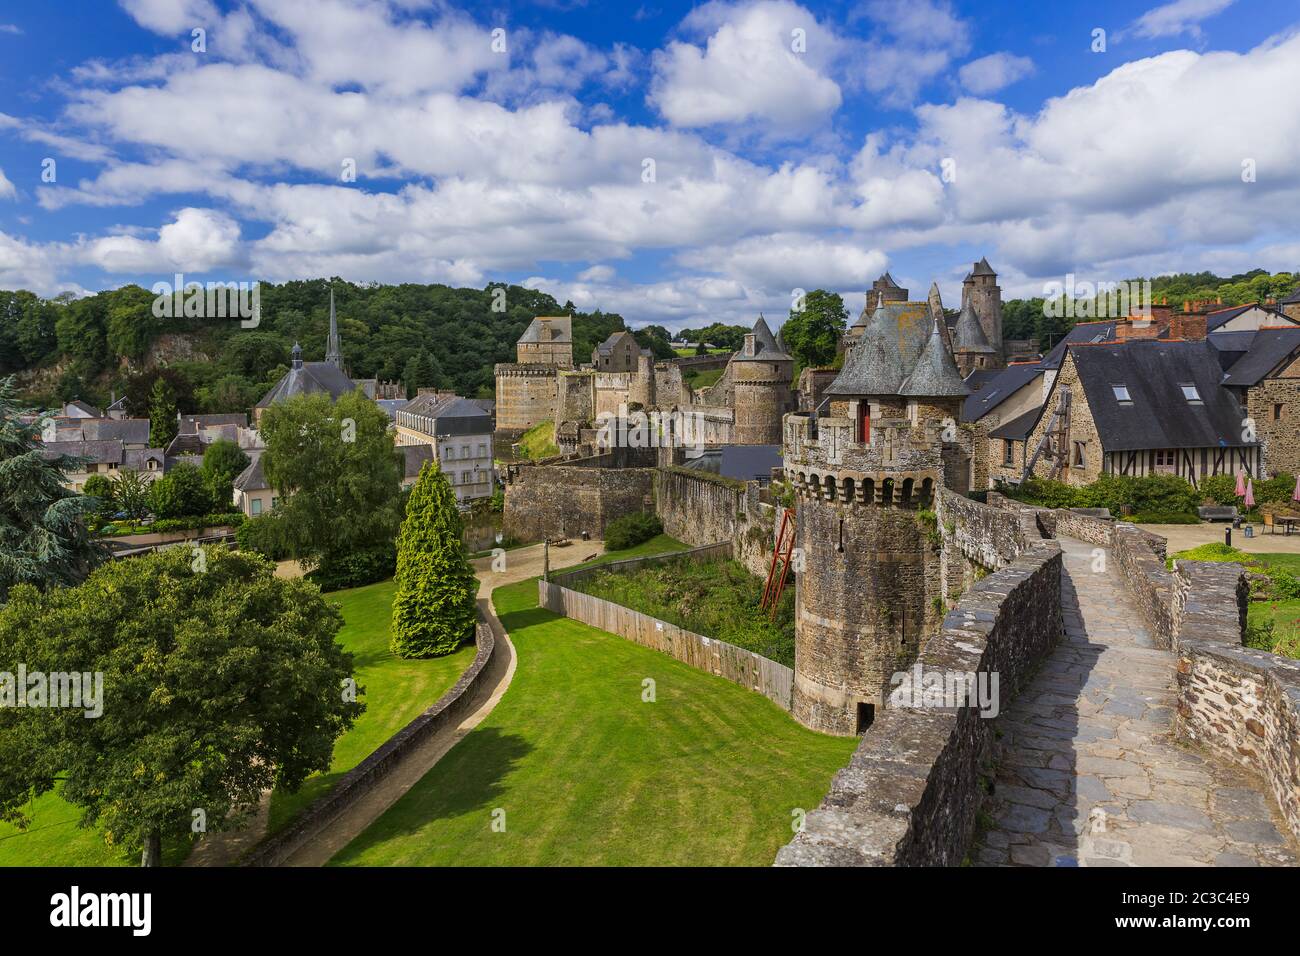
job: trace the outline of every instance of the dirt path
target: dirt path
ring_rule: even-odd
[[[490,600],[493,589],[542,574],[545,550],[540,544],[507,551],[496,559],[489,557],[472,560],[479,582],[478,600],[501,645],[489,668],[487,679],[476,694],[474,711],[459,724],[439,731],[364,797],[332,821],[326,830],[294,852],[282,866],[321,866],[357,836],[421,779],[449,750],[489,714],[511,684],[516,664],[515,650],[495,614]],[[239,858],[266,836],[269,817],[270,791],[264,795],[250,823],[240,830],[213,833],[203,837],[183,866],[236,866]],[[565,568],[604,554],[604,541],[592,540],[549,549],[551,569]]]

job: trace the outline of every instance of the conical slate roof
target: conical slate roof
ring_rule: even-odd
[[[963,397],[970,394],[970,389],[963,381],[952,357],[945,346],[937,320],[924,349],[911,374],[897,393],[911,397]]]
[[[891,274],[886,271],[877,281],[881,287],[896,289],[901,288],[893,278]]]
[[[992,353],[996,350],[990,345],[984,332],[978,316],[973,307],[972,302],[968,299],[963,305],[954,328],[954,350],[963,352],[984,353]]]
[[[896,326],[885,306],[877,309],[862,334],[848,350],[840,373],[824,393],[830,395],[851,395],[896,394],[903,381],[903,371],[901,358],[897,345]]]
[[[747,361],[770,361],[791,360],[791,356],[786,353],[773,334],[764,317],[760,316],[751,330],[754,337],[754,352],[752,356],[745,355],[743,351],[737,353],[733,356],[733,360]]]
[[[976,263],[972,271],[972,275],[997,275],[988,262],[986,257],[982,257],[980,261]]]

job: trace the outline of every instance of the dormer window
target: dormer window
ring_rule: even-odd
[[[1118,402],[1122,404],[1132,404],[1132,399],[1127,386],[1123,384],[1113,384],[1112,389],[1115,397]]]
[[[1184,398],[1190,403],[1200,403],[1202,400],[1200,395],[1196,386],[1192,384],[1181,384],[1180,387]]]

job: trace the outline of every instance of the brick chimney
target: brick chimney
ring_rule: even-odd
[[[1190,341],[1204,341],[1207,337],[1208,331],[1207,318],[1204,313],[1184,313],[1174,317],[1170,327],[1170,337],[1176,339],[1182,339]]]
[[[1115,334],[1117,341],[1157,339],[1160,329],[1158,323],[1152,318],[1141,316],[1131,316],[1116,323]]]
[[[1172,307],[1168,304],[1167,297],[1162,297],[1158,303],[1153,302],[1150,307],[1151,317],[1154,322],[1160,331],[1164,331],[1170,327],[1172,318],[1173,311]]]

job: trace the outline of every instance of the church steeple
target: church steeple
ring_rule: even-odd
[[[330,316],[329,331],[325,358],[325,362],[333,365],[340,369],[344,368],[337,323],[335,306],[334,293],[331,286],[330,295]]]

